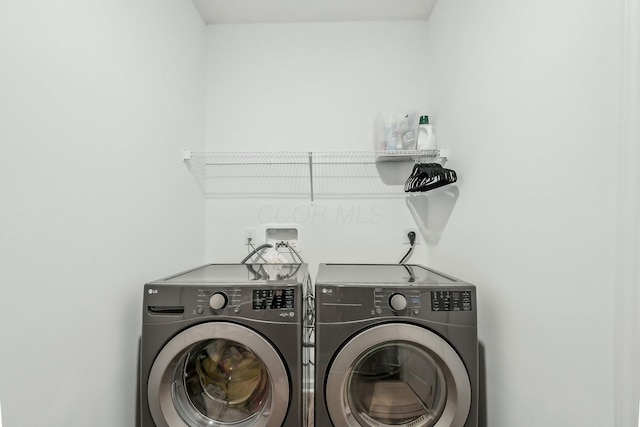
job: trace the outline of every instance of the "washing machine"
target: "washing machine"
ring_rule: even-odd
[[[478,427],[478,358],[476,289],[473,285],[419,265],[387,264],[320,264],[315,285],[316,312],[315,333],[315,425],[321,427],[398,427]]]
[[[302,349],[303,293],[308,275],[307,264],[209,264],[169,277],[148,283],[144,287],[142,332],[140,358],[140,421],[142,427],[300,427],[302,423]]]

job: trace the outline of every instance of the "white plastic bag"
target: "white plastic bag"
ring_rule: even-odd
[[[375,150],[384,151],[415,150],[417,146],[418,135],[419,113],[415,110],[386,110],[377,114],[374,125],[374,146]]]

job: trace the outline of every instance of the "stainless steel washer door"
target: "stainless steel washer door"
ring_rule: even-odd
[[[471,404],[471,385],[465,366],[455,350],[438,335],[428,330],[414,325],[395,323],[372,327],[362,332],[348,341],[340,350],[330,367],[324,392],[331,420],[336,427],[384,427],[395,426],[410,427],[463,427],[468,416]]]
[[[165,345],[157,357],[151,369],[148,384],[148,401],[151,414],[158,427],[191,427],[232,426],[280,427],[285,418],[290,398],[289,376],[279,353],[263,336],[246,327],[228,322],[212,322],[191,327],[178,334]]]

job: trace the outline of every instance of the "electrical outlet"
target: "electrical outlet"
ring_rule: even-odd
[[[420,244],[420,240],[419,235],[420,237],[419,231],[417,227],[406,227],[402,229],[402,237],[401,235],[402,241],[401,239],[402,244],[410,245],[410,242],[408,237],[408,233],[410,232],[414,232],[415,234],[415,241],[414,245]]]
[[[255,245],[256,243],[255,239],[256,237],[256,228],[254,227],[246,227],[244,230],[244,242],[242,242],[246,245],[250,244],[248,243],[250,242]]]

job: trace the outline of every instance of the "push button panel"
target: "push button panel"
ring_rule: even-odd
[[[431,292],[431,310],[437,312],[464,311],[473,311],[472,296],[472,292],[469,290],[463,290],[459,291],[455,290],[440,290]]]

